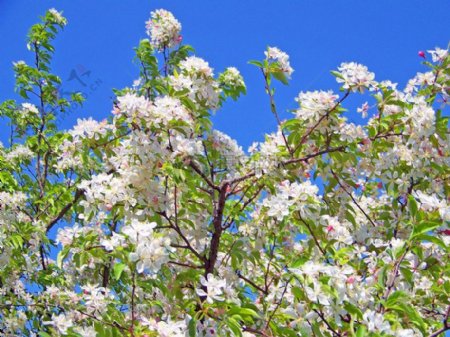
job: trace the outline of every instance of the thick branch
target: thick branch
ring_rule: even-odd
[[[214,230],[210,245],[209,257],[205,264],[205,276],[210,273],[214,272],[214,268],[217,258],[220,241],[221,235],[223,230],[222,226],[224,207],[225,209],[225,203],[227,196],[227,189],[229,185],[226,183],[221,186],[220,190],[219,197],[215,211],[213,222],[213,226]]]

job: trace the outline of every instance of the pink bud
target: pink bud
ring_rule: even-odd
[[[335,228],[331,225],[327,226],[326,230],[329,232],[333,231],[334,229]]]
[[[418,54],[418,56],[424,58],[425,60],[426,56],[424,51],[419,51]]]
[[[439,230],[438,233],[445,236],[450,236],[450,229],[447,229],[443,230]]]

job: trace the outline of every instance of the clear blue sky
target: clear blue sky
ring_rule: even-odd
[[[63,89],[84,91],[89,96],[84,108],[72,111],[60,124],[68,129],[78,118],[92,116],[101,120],[109,114],[113,97],[111,89],[130,85],[137,76],[138,68],[133,62],[133,48],[141,38],[146,37],[144,23],[153,9],[167,8],[182,22],[184,42],[195,46],[197,56],[204,57],[218,73],[228,66],[238,66],[246,80],[249,94],[236,103],[231,102],[214,117],[216,127],[238,139],[245,149],[254,140],[262,140],[264,133],[274,130],[275,123],[269,111],[261,76],[255,67],[247,64],[248,59],[262,59],[266,45],[277,46],[291,55],[291,65],[295,68],[290,87],[279,87],[276,94],[279,108],[288,117],[286,110],[296,107],[294,98],[300,90],[338,89],[329,71],[336,68],[342,61],[355,61],[365,64],[376,73],[376,80],[391,79],[403,87],[406,81],[418,71],[425,71],[416,52],[439,46],[445,48],[450,40],[450,1],[446,0],[394,0],[361,1],[357,0],[329,1],[311,0],[229,0],[225,1],[191,0],[141,1],[98,0],[94,1],[68,0],[50,1],[0,0],[0,101],[13,96],[13,82],[12,61],[30,60],[31,54],[26,50],[25,37],[28,29],[46,9],[53,7],[64,12],[70,23],[57,39],[53,70],[66,81],[74,68],[87,86],[74,79],[64,84]],[[88,89],[95,82],[94,89]]]
[[[133,48],[145,35],[145,23],[151,10],[162,8],[172,11],[182,24],[184,42],[194,46],[197,56],[205,58],[218,73],[228,66],[236,66],[245,77],[249,94],[236,103],[231,102],[214,117],[216,127],[234,137],[246,148],[255,140],[262,140],[264,133],[275,130],[275,122],[269,110],[260,73],[246,61],[253,59],[262,59],[266,45],[277,46],[290,54],[294,72],[290,86],[277,88],[276,99],[284,117],[290,116],[285,110],[296,107],[294,99],[300,90],[337,89],[334,79],[328,72],[344,61],[354,61],[365,64],[376,73],[377,80],[390,79],[403,87],[408,79],[418,71],[425,71],[416,52],[440,46],[445,49],[450,39],[450,0],[380,0],[372,1],[350,0],[222,0],[155,0],[151,1],[135,0],[83,0],[36,1],[26,0],[0,0],[0,101],[14,97],[12,62],[19,60],[31,61],[31,55],[26,49],[25,37],[29,28],[46,9],[54,7],[63,11],[70,23],[57,39],[53,70],[65,81],[69,80],[72,70],[76,71],[83,83],[73,78],[63,86],[64,91],[81,90],[89,95],[84,108],[73,111],[61,121],[62,127],[68,128],[79,118],[93,117],[101,120],[110,114],[113,97],[112,89],[128,86],[137,78],[138,68],[132,61],[134,55]],[[7,135],[0,127],[0,140],[6,141]]]

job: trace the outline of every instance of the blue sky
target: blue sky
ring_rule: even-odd
[[[268,45],[279,47],[291,55],[291,64],[295,70],[289,87],[277,87],[276,98],[278,107],[285,119],[290,116],[287,110],[296,107],[294,99],[300,90],[329,89],[337,90],[337,86],[329,72],[344,61],[354,61],[365,64],[376,73],[376,80],[390,79],[402,86],[418,71],[425,71],[416,52],[440,46],[446,48],[450,38],[450,27],[448,20],[450,1],[388,0],[367,1],[353,0],[338,1],[304,0],[248,0],[206,1],[164,0],[142,1],[97,0],[93,1],[69,0],[50,1],[0,0],[0,100],[14,97],[12,61],[31,59],[31,54],[26,50],[25,37],[29,28],[46,9],[53,7],[64,12],[70,23],[57,39],[53,70],[66,81],[62,88],[68,91],[79,90],[89,95],[84,108],[72,111],[61,119],[61,127],[68,128],[79,118],[91,116],[100,120],[109,115],[113,98],[112,88],[121,88],[129,85],[137,78],[138,68],[132,61],[134,55],[133,48],[145,35],[145,23],[151,10],[165,8],[173,12],[183,25],[183,42],[193,45],[198,56],[207,60],[217,73],[229,66],[236,66],[245,77],[249,94],[236,103],[231,102],[214,116],[215,126],[234,137],[246,148],[255,140],[262,140],[265,132],[273,131],[276,126],[264,93],[261,75],[255,67],[248,64],[247,60],[263,58],[263,52]],[[4,141],[6,135],[2,132],[0,139]]]

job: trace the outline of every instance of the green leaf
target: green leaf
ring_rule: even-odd
[[[343,77],[341,73],[337,71],[331,71],[331,74],[336,77],[344,79],[343,78]]]
[[[45,332],[39,332],[39,334],[38,332],[39,336],[44,337],[53,337],[51,335]]]
[[[357,331],[356,333],[356,337],[362,337],[366,336],[366,330],[365,326],[361,325],[362,326],[359,326]]]
[[[403,291],[395,291],[390,295],[386,301],[385,306],[386,308],[390,308],[400,303],[404,303],[406,299],[408,299],[409,296]]]
[[[116,263],[113,268],[114,279],[117,280],[119,280],[124,269],[125,269],[126,265],[123,263]]]
[[[56,263],[58,267],[58,268],[62,268],[62,265],[63,261],[67,256],[69,252],[70,247],[64,247],[64,249],[59,252],[57,256],[57,260]]]
[[[247,308],[237,307],[233,307],[228,311],[228,315],[233,315],[237,314],[239,315],[246,316],[244,315],[255,317],[253,318],[258,318],[259,316],[259,314],[255,311],[253,309]]]
[[[384,265],[386,266],[383,266],[379,274],[378,279],[378,284],[382,287],[386,286],[385,285],[386,277],[387,273],[388,265]]]
[[[314,336],[320,337],[324,337],[317,323],[316,323],[311,326],[314,334]]]
[[[408,205],[409,211],[413,218],[414,217],[415,217],[417,213],[418,209],[417,201],[415,199],[412,195],[409,195],[408,198]]]
[[[254,65],[260,68],[263,68],[263,63],[259,61],[253,60],[252,60],[248,62],[249,64]]]
[[[230,328],[233,333],[234,336],[242,337],[241,327],[239,323],[234,318],[230,317],[229,319],[228,317],[227,324],[229,328]]]
[[[196,337],[196,326],[197,324],[195,318],[192,318],[189,322],[188,327],[189,337]]]
[[[441,226],[442,226],[442,222],[438,221],[423,221],[418,224],[418,225],[414,227],[413,231],[411,234],[411,239],[414,239],[421,235],[429,232]]]
[[[281,82],[285,85],[288,85],[288,80],[285,73],[281,71],[277,71],[272,73],[273,77]]]

